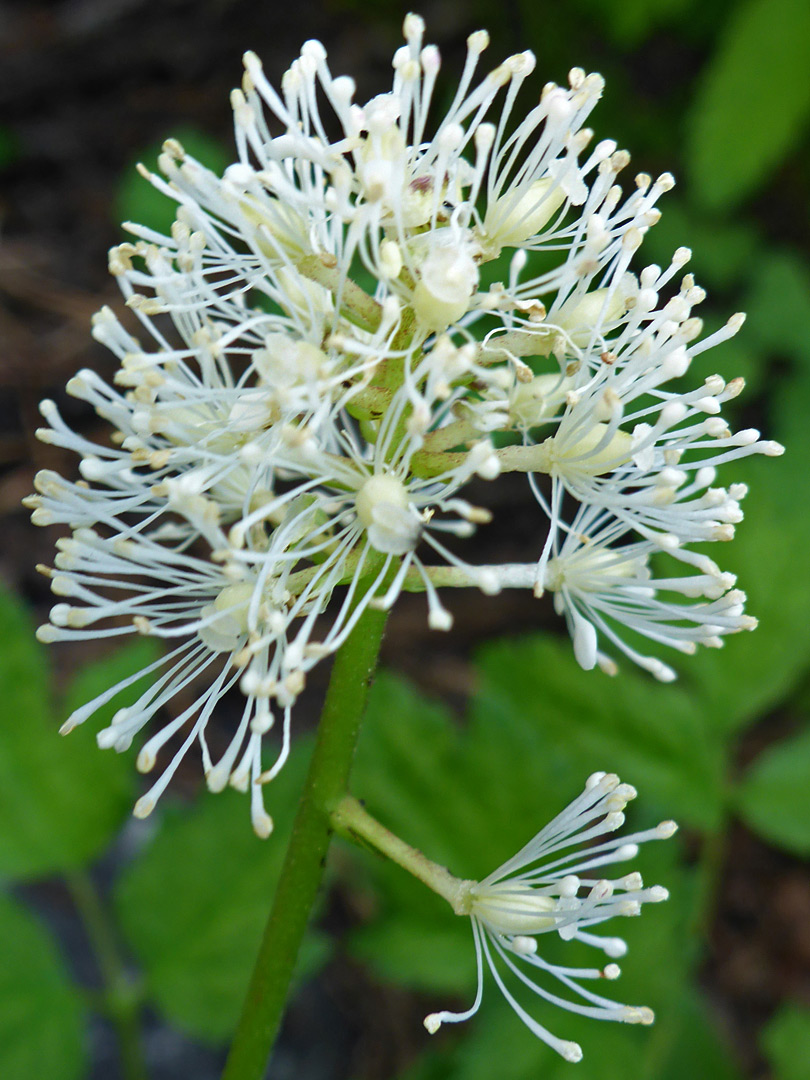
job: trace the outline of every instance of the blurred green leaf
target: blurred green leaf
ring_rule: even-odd
[[[4,1080],[32,1080],[35,1076],[54,1080],[74,1080],[85,1072],[86,1054],[83,1011],[78,991],[72,984],[49,933],[20,905],[7,896],[0,895],[0,1072]]]
[[[386,825],[417,846],[434,838],[433,858],[446,862],[465,854],[466,830],[459,832],[454,823],[472,814],[471,824],[475,826],[484,813],[474,793],[464,793],[464,784],[457,781],[461,739],[458,727],[449,711],[439,703],[425,697],[406,681],[385,672],[379,672],[371,690],[364,726],[352,774],[352,787],[368,804],[371,812],[384,811]],[[442,792],[442,828],[436,829],[435,809],[436,794]],[[455,803],[456,796],[460,796],[460,804]]]
[[[472,932],[465,919],[462,926],[447,908],[442,911],[437,905],[435,920],[412,917],[405,911],[392,911],[387,917],[377,918],[351,936],[350,947],[353,955],[390,981],[417,990],[462,995],[474,986],[475,970]]]
[[[0,873],[8,876],[29,877],[80,866],[102,851],[131,808],[134,780],[131,762],[99,750],[88,725],[62,740],[57,733],[59,721],[52,708],[45,649],[36,642],[29,617],[18,601],[7,592],[0,591],[0,632],[4,645],[0,667],[0,685],[6,720],[0,728]],[[144,666],[155,654],[143,642],[85,667],[69,691],[69,709]],[[114,700],[98,713],[95,723],[107,723],[121,701]]]
[[[309,756],[309,741],[299,741],[283,770],[266,791],[266,801],[275,819],[275,832],[264,842],[251,831],[247,797],[230,791],[203,797],[190,814],[176,807],[169,810],[155,838],[118,881],[115,898],[124,932],[144,971],[147,991],[172,1023],[205,1041],[224,1041],[235,1026],[275,888]],[[306,942],[298,971],[309,972],[326,958],[325,939],[313,936]]]
[[[710,1006],[696,986],[683,989],[668,1011],[657,1020],[652,1039],[647,1049],[644,1075],[659,1080],[681,1080],[706,1077],[712,1080],[742,1080],[743,1073],[733,1054],[730,1046],[712,1019]]]
[[[695,197],[708,208],[730,210],[758,187],[794,145],[810,113],[810,81],[806,76],[810,63],[810,8],[805,0],[751,0],[733,9],[718,52],[710,61],[692,110],[687,151]]]
[[[164,235],[168,234],[175,219],[177,204],[171,199],[160,192],[136,171],[135,164],[141,160],[151,171],[158,172],[156,162],[161,150],[161,144],[144,149],[126,171],[120,180],[113,211],[116,222],[128,221],[142,224]],[[181,129],[173,135],[181,144],[187,153],[217,174],[221,174],[230,160],[230,151],[218,141],[199,131],[192,129]]]
[[[573,761],[583,779],[592,771],[608,768],[640,788],[646,801],[653,797],[657,806],[682,822],[710,829],[719,822],[724,756],[722,742],[693,699],[681,686],[658,684],[626,663],[615,679],[598,672],[582,672],[567,640],[534,637],[516,641],[499,642],[486,646],[480,654],[482,686],[474,701],[474,715],[497,729],[511,717],[522,716],[537,727],[542,745],[537,751]]]
[[[600,18],[600,22],[608,36],[615,44],[628,49],[638,45],[651,35],[654,30],[677,21],[694,6],[694,0],[624,0],[620,5],[610,0],[585,0],[581,4],[588,12]]]
[[[661,203],[663,215],[659,222],[646,233],[643,251],[645,262],[651,261],[668,265],[675,250],[684,245],[693,250],[693,257],[686,269],[695,273],[699,283],[716,288],[726,288],[740,281],[749,279],[756,254],[761,241],[753,224],[743,219],[721,221],[687,204],[675,194],[667,196]],[[752,279],[759,284],[759,273]],[[717,354],[712,350],[712,359]]]
[[[439,704],[423,697],[405,681],[379,671],[372,689],[352,775],[352,789],[387,826],[463,877],[468,876],[467,859],[473,860],[476,841],[483,849],[485,860],[498,859],[497,842],[492,852],[491,827],[481,836],[478,831],[486,814],[477,792],[465,790],[465,777],[459,777],[460,737],[451,715]],[[378,905],[368,925],[351,933],[349,949],[386,979],[417,988],[464,993],[475,987],[475,966],[469,925],[464,921],[450,917],[445,903],[397,866],[372,852],[353,851],[353,875],[348,887],[357,887],[357,863],[365,867]],[[392,950],[385,945],[390,933]],[[406,935],[411,934],[408,951]]]
[[[742,334],[719,344],[704,355],[698,357],[691,371],[696,377],[699,373],[703,378],[711,374],[718,374],[727,382],[737,378],[743,378],[745,382],[745,396],[739,405],[731,404],[729,411],[734,422],[736,409],[745,407],[745,403],[767,386],[769,373],[767,363],[753,335],[750,340],[747,335]],[[707,314],[705,334],[709,334],[719,329],[724,320],[717,320]],[[723,473],[719,474],[722,482]]]
[[[778,1010],[761,1032],[760,1043],[764,1054],[772,1068],[775,1080],[807,1080],[810,1075],[810,1009],[798,1004],[786,1003]]]
[[[780,356],[789,356],[804,366],[808,367],[808,314],[810,310],[810,270],[805,262],[795,255],[783,251],[773,253],[757,261],[757,272],[751,278],[751,294],[745,305],[748,312],[747,334],[756,339],[762,348]]]
[[[742,817],[749,826],[773,843],[801,856],[810,854],[810,728],[765,750],[757,759],[744,777],[737,794],[737,804]]]

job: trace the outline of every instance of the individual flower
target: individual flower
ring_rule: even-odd
[[[481,882],[470,882],[454,906],[459,913],[470,915],[477,961],[478,987],[473,1006],[463,1013],[439,1012],[425,1017],[426,1030],[434,1034],[443,1023],[465,1021],[477,1012],[482,1000],[486,965],[502,994],[529,1029],[566,1060],[575,1062],[583,1058],[580,1045],[554,1036],[521,1005],[513,990],[527,989],[544,1000],[583,1016],[627,1023],[652,1024],[655,1015],[648,1007],[619,1004],[588,988],[587,982],[618,979],[621,970],[614,962],[597,968],[574,968],[545,961],[539,953],[542,934],[555,933],[564,941],[577,940],[600,950],[613,961],[628,950],[622,938],[592,933],[590,929],[616,917],[639,916],[644,904],[666,900],[669,892],[660,886],[644,887],[640,873],[633,871],[616,878],[600,877],[601,868],[636,858],[641,842],[672,837],[678,828],[672,820],[660,823],[656,828],[608,840],[599,839],[616,831],[624,824],[626,804],[637,796],[634,787],[621,783],[616,775],[599,772],[590,776],[582,793],[515,855]]]
[[[657,657],[643,654],[621,635],[626,630],[686,654],[693,654],[699,645],[720,648],[726,635],[755,628],[757,620],[744,613],[745,594],[735,588],[736,576],[722,572],[708,556],[673,548],[667,555],[652,541],[634,538],[625,525],[598,506],[581,507],[567,532],[557,533],[548,558],[544,561],[542,587],[553,592],[555,609],[566,618],[578,663],[587,670],[598,664],[607,673],[616,674],[616,663],[597,645],[600,633],[635,663],[663,681],[673,680],[677,673]],[[686,562],[695,573],[663,574],[663,563],[677,564]]]

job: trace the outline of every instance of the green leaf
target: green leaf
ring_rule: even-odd
[[[619,46],[630,49],[649,38],[655,29],[680,20],[694,5],[694,0],[624,0],[620,5],[608,0],[587,0],[582,6],[590,13],[600,18],[600,23],[612,41]]]
[[[810,113],[810,80],[806,77],[810,62],[810,8],[805,0],[750,0],[732,11],[718,54],[710,62],[693,108],[687,149],[692,181],[697,198],[708,208],[730,210],[758,187],[794,146]]]
[[[756,274],[751,279],[751,295],[745,306],[748,312],[745,335],[756,339],[761,349],[781,357],[788,356],[806,368],[808,364],[807,333],[808,321],[808,298],[810,294],[810,271],[803,260],[788,252],[778,252],[758,261]]]
[[[458,779],[459,736],[451,716],[442,706],[421,696],[412,686],[388,673],[378,672],[372,689],[352,775],[352,788],[390,829],[466,877],[465,862],[474,856],[472,835],[478,831],[480,808],[473,794],[464,790],[464,778]],[[374,911],[369,923],[349,935],[348,948],[386,980],[420,989],[432,989],[463,994],[475,988],[475,967],[469,926],[466,921],[447,917],[447,904],[402,870],[375,853],[357,851],[352,864],[352,877],[343,884],[350,889],[362,888],[366,907],[371,894]],[[486,852],[488,836],[478,835],[478,841]],[[359,868],[365,867],[365,883]],[[466,814],[469,830],[462,823]]]
[[[114,214],[116,221],[128,221],[142,224],[167,236],[176,217],[177,203],[156,189],[135,170],[135,163],[142,160],[151,171],[159,172],[156,167],[156,162],[161,150],[161,145],[146,148],[126,171],[120,182],[114,205]],[[229,151],[215,139],[195,129],[181,129],[175,136],[186,152],[215,173],[221,174],[229,162]]]
[[[125,934],[145,973],[147,991],[167,1017],[180,1028],[205,1041],[225,1041],[235,1026],[277,881],[308,758],[308,743],[299,742],[281,773],[267,790],[267,804],[275,820],[275,832],[265,841],[258,840],[250,828],[247,798],[232,791],[203,797],[190,814],[176,807],[168,811],[154,840],[118,881],[115,901]],[[326,958],[325,940],[312,937],[305,945],[299,970],[310,971]]]
[[[772,1068],[775,1080],[807,1080],[810,1075],[810,1009],[798,1004],[789,1003],[782,1005],[761,1032],[760,1041],[763,1052]]]
[[[0,659],[0,689],[6,718],[0,729],[0,872],[6,876],[31,877],[82,865],[102,851],[131,808],[134,780],[131,763],[99,751],[90,730],[79,730],[63,740],[57,733],[58,721],[52,709],[44,648],[37,643],[27,613],[9,593],[0,591],[0,635],[5,644]],[[68,694],[71,703],[78,703],[143,666],[155,654],[142,643],[85,667]],[[106,722],[121,702],[114,699],[98,716],[93,725]]]
[[[388,917],[373,919],[369,925],[351,935],[349,944],[353,955],[364,962],[382,977],[394,984],[405,985],[415,990],[452,994],[466,994],[475,986],[474,948],[471,930],[467,920],[454,919],[448,908],[441,908],[437,905],[434,918],[428,919],[410,915],[405,911],[392,911]]]
[[[682,822],[710,829],[719,822],[724,756],[721,739],[687,692],[678,685],[662,686],[625,662],[615,679],[598,672],[583,672],[576,662],[568,640],[535,637],[486,645],[479,656],[483,683],[474,703],[474,715],[495,728],[525,716],[541,735],[538,753],[576,765],[576,773],[583,778],[596,769],[613,770],[640,789],[645,800],[653,799],[660,810]]]
[[[742,1080],[743,1074],[730,1046],[712,1016],[710,1006],[696,986],[684,988],[670,1009],[659,1018],[646,1054],[647,1069],[644,1075],[661,1080],[684,1080],[688,1077],[709,1077],[713,1080]],[[655,1070],[660,1061],[660,1071]]]
[[[83,1010],[78,992],[71,983],[63,963],[49,934],[23,907],[7,896],[0,895],[0,1072],[4,1080],[31,1080],[35,1077],[46,1077],[50,1080],[75,1080],[85,1072],[86,1053]]]
[[[431,841],[438,832],[431,857],[445,862],[460,855],[459,840],[464,844],[464,833],[460,833],[453,820],[472,814],[471,825],[476,826],[482,814],[474,794],[464,792],[464,785],[457,782],[461,738],[451,715],[440,703],[426,698],[407,682],[386,672],[379,672],[371,689],[363,730],[353,769],[352,786],[358,796],[366,800],[372,812],[385,812],[385,825],[418,846]],[[435,808],[440,791],[442,795],[441,813],[447,816],[442,829],[436,829]]]
[[[645,260],[668,265],[675,250],[684,244],[694,251],[688,267],[701,284],[723,289],[750,278],[755,259],[759,268],[757,250],[761,242],[754,225],[745,220],[717,221],[716,216],[702,213],[674,194],[662,201],[663,217],[645,236],[644,248]],[[711,355],[713,361],[717,353],[713,348]],[[759,284],[759,273],[754,278],[755,283]]]
[[[737,799],[739,811],[748,825],[768,840],[800,856],[810,855],[810,728],[765,750],[749,769],[738,790]]]

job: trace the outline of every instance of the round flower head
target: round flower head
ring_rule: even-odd
[[[627,194],[618,182],[630,156],[584,126],[602,92],[602,79],[574,68],[564,86],[546,83],[523,118],[515,114],[518,92],[534,75],[534,56],[522,52],[481,73],[488,34],[472,33],[456,91],[443,116],[434,105],[440,58],[417,15],[408,15],[390,90],[358,104],[352,79],[331,72],[323,45],[308,41],[275,90],[254,54],[246,53],[243,85],[232,93],[237,157],[219,177],[169,139],[149,181],[177,204],[176,220],[167,234],[128,222],[133,239],[111,250],[109,263],[129,310],[120,318],[104,307],[92,331],[119,361],[111,386],[85,370],[68,383],[68,392],[90,404],[112,429],[109,441],[96,443],[69,429],[52,402],[44,402],[42,439],[78,454],[80,481],[40,472],[30,504],[36,524],[67,526],[54,568],[43,568],[59,598],[41,640],[144,634],[168,643],[167,657],[144,671],[153,683],[98,739],[121,750],[188,686],[194,702],[146,740],[138,764],[149,772],[175,737],[179,745],[137,810],[147,814],[188,748],[199,743],[208,786],[251,788],[254,826],[262,836],[270,832],[260,793],[288,755],[291,710],[313,666],[338,648],[369,604],[388,609],[403,590],[426,592],[428,625],[447,630],[453,622],[438,589],[471,585],[489,596],[508,586],[553,593],[583,667],[617,670],[600,638],[663,679],[673,670],[625,640],[624,629],[686,653],[753,625],[732,578],[689,545],[732,538],[745,486],[716,486],[717,467],[746,454],[782,451],[750,430],[733,433],[719,411],[742,387],[710,375],[682,389],[695,357],[740,329],[740,316],[706,339],[692,311],[704,296],[689,274],[676,281],[690,254],[679,248],[668,267],[633,268],[633,260],[673,178],[639,175]],[[493,483],[506,471],[524,471],[538,516],[538,538],[521,563],[481,567],[459,551],[464,540],[493,514],[464,497],[473,477]],[[220,760],[212,761],[205,732],[217,703],[231,687],[245,695],[244,708]],[[261,747],[276,718],[283,717],[281,743],[266,762]],[[117,686],[66,721],[68,731],[124,686]],[[660,567],[661,557],[689,570],[681,576]]]
[[[591,933],[591,928],[615,917],[639,915],[644,904],[667,900],[667,890],[659,886],[645,888],[640,873],[630,872],[614,878],[601,877],[602,868],[635,859],[640,842],[671,837],[678,827],[671,821],[663,822],[654,829],[610,840],[600,839],[618,830],[624,822],[623,808],[637,793],[613,774],[595,773],[588,779],[583,793],[529,842],[524,848],[481,882],[470,882],[455,908],[471,917],[477,959],[478,989],[473,1006],[464,1013],[441,1012],[428,1015],[423,1023],[432,1034],[444,1023],[466,1021],[478,1010],[483,996],[484,960],[502,994],[529,1029],[568,1061],[580,1061],[583,1052],[578,1044],[555,1037],[526,1011],[512,990],[526,988],[549,1002],[580,1015],[629,1023],[651,1024],[655,1018],[649,1007],[621,1005],[589,989],[585,984],[594,980],[618,978],[620,971],[614,962],[600,968],[572,968],[547,962],[540,956],[542,934],[555,933],[565,941],[577,940],[600,950],[613,961],[628,951],[622,939]]]

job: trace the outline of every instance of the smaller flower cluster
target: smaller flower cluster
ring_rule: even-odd
[[[636,790],[613,774],[598,772],[587,780],[584,791],[515,855],[481,882],[466,884],[455,910],[470,915],[477,959],[478,989],[473,1006],[462,1014],[444,1011],[428,1015],[423,1023],[432,1034],[444,1023],[465,1021],[477,1012],[482,1000],[485,962],[502,994],[529,1029],[566,1060],[576,1062],[583,1058],[580,1044],[555,1037],[526,1011],[508,985],[523,987],[542,998],[569,1011],[592,1018],[638,1024],[652,1024],[655,1015],[649,1007],[621,1005],[582,985],[595,980],[615,980],[621,973],[614,961],[600,968],[573,968],[548,962],[538,955],[538,936],[555,931],[563,941],[577,940],[600,950],[615,961],[628,950],[623,939],[591,933],[591,928],[617,916],[639,916],[644,904],[665,901],[669,893],[661,886],[645,887],[638,871],[613,878],[602,878],[598,873],[603,867],[635,859],[641,842],[672,837],[678,828],[672,820],[660,823],[656,828],[608,840],[599,839],[616,831],[624,824],[626,804],[636,797]],[[570,995],[563,997],[547,986],[556,984]]]

